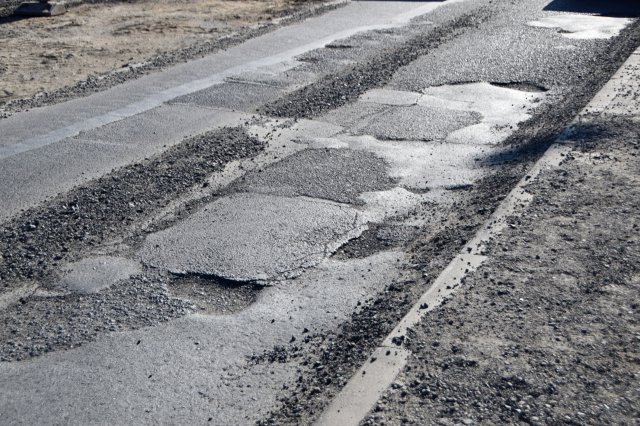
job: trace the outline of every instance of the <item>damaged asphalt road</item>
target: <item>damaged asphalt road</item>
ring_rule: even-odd
[[[183,65],[194,76],[173,87],[171,69],[68,105],[68,110],[96,101],[78,124],[56,105],[0,120],[0,131],[8,135],[0,153],[6,199],[26,193],[21,209],[3,207],[0,237],[0,408],[9,423],[31,423],[43,418],[74,423],[120,423],[311,424],[411,306],[469,240],[531,166],[640,44],[636,15],[589,18],[590,31],[582,30],[580,9],[565,1],[562,10],[548,8],[548,1],[483,1],[357,2],[251,40],[226,52]],[[416,354],[400,377],[408,378],[387,392],[366,420],[367,424],[446,421],[561,421],[567,414],[554,408],[576,404],[581,395],[540,410],[512,412],[478,400],[494,417],[442,408],[460,391],[472,402],[476,394],[459,390],[465,376],[438,377],[438,385],[424,386],[434,374],[429,356],[452,372],[494,359],[453,335],[473,332],[483,320],[482,304],[468,310],[449,301],[403,343]],[[48,121],[26,139],[15,119],[35,120],[49,111],[61,115],[65,126],[55,130]],[[62,155],[78,159],[57,188],[48,176]],[[538,216],[548,213],[543,201],[559,205],[558,181],[547,177]],[[525,251],[531,239],[514,228],[505,256]],[[519,295],[518,282],[502,290],[506,278],[496,278],[486,297]],[[238,58],[257,47],[267,52],[244,69]],[[516,265],[511,257],[492,259],[489,275],[499,277],[501,265]],[[520,385],[497,369],[477,378]],[[131,99],[131,109],[116,95],[128,89],[151,96]],[[419,413],[428,396],[438,419]],[[159,106],[151,88],[160,86],[165,91]],[[548,386],[535,382],[536,394],[547,395]],[[513,407],[506,399],[523,395],[507,394],[494,400]],[[21,172],[36,162],[44,172]],[[544,264],[531,275],[544,281]],[[419,372],[421,383],[412,387],[412,372]],[[522,327],[507,321],[501,329]],[[483,279],[480,270],[469,282]],[[117,120],[108,108],[119,108]],[[447,351],[457,349],[450,363]],[[490,249],[501,254],[499,243]]]

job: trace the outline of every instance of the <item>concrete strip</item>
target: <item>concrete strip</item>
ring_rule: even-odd
[[[559,137],[558,142],[551,146],[514,188],[468,244],[453,260],[438,277],[434,283],[411,308],[407,314],[384,340],[381,346],[374,350],[374,354],[386,353],[390,347],[402,346],[407,330],[416,325],[425,314],[441,305],[447,296],[451,295],[466,276],[481,265],[485,258],[481,254],[485,243],[498,234],[507,224],[506,219],[528,205],[533,198],[526,192],[526,188],[544,169],[557,165],[571,148],[571,131]],[[349,381],[321,415],[315,425],[358,425],[365,417],[378,399],[377,395],[381,395],[395,379],[398,373],[406,364],[407,357],[397,360],[401,365],[394,364],[392,368],[382,363],[363,366]],[[367,375],[379,376],[385,379],[378,381],[364,382],[361,375],[366,368]],[[581,119],[580,115],[589,114],[591,102],[576,119],[576,124]],[[602,90],[610,90],[610,84],[621,84],[616,82],[609,82]],[[354,411],[348,410],[343,407],[354,407]],[[332,423],[326,423],[328,418]]]
[[[400,347],[407,337],[407,332],[421,321],[424,316],[429,312],[437,308],[462,284],[462,280],[468,275],[474,271],[486,260],[485,256],[464,253],[456,256],[453,260],[438,277],[432,285],[412,307],[389,335],[383,341],[382,346],[391,347]]]
[[[380,347],[376,349],[365,365],[360,368],[339,395],[334,399],[329,407],[315,424],[319,426],[357,426],[370,410],[372,405],[381,397],[384,390],[388,388],[404,367],[411,353],[405,349]],[[358,398],[353,398],[354,394]]]
[[[636,50],[627,60],[621,68],[616,73],[613,78],[624,78],[635,77],[637,73],[638,68],[636,67],[640,66],[640,54]]]
[[[485,252],[486,244],[490,239],[501,233],[504,228],[508,226],[507,219],[511,216],[524,209],[532,200],[531,194],[527,192],[526,186],[530,184],[543,170],[551,168],[557,167],[570,151],[572,147],[567,143],[557,143],[549,147],[545,153],[530,169],[524,178],[517,184],[496,209],[492,215],[483,225],[472,240],[466,245],[466,251],[474,255],[481,255]]]
[[[609,81],[602,88],[593,99],[581,112],[579,116],[599,115],[604,113],[620,115],[636,115],[637,108],[638,96],[633,97],[636,105],[630,104],[629,92],[633,90],[636,94],[640,94],[640,84],[637,78],[637,71],[640,66],[640,49],[637,49],[625,62]],[[625,104],[621,105],[615,106],[615,101],[619,94],[625,94]],[[571,134],[571,128],[567,130]]]

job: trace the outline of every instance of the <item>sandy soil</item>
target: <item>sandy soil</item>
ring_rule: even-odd
[[[144,0],[132,3],[85,4],[71,9],[67,14],[51,18],[35,18],[27,19],[3,18],[0,22],[0,104],[15,99],[31,97],[39,92],[53,91],[114,69],[143,62],[157,54],[215,40],[248,26],[271,20],[312,1],[288,0]]]

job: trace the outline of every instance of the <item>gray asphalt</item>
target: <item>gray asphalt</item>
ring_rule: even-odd
[[[4,235],[20,243],[20,253],[2,245],[0,308],[0,407],[7,424],[50,423],[211,423],[215,424],[310,423],[335,388],[348,379],[352,367],[331,366],[331,359],[309,366],[301,355],[310,337],[336,333],[351,343],[334,351],[355,363],[376,340],[364,337],[370,328],[383,337],[390,309],[398,316],[430,274],[416,271],[418,233],[433,235],[451,225],[467,232],[511,180],[499,178],[504,170],[518,174],[531,158],[518,158],[518,148],[565,124],[608,77],[629,49],[624,30],[635,24],[631,18],[590,17],[589,27],[601,30],[584,32],[580,15],[545,9],[549,1],[448,1],[440,2],[358,2],[259,37],[238,46],[80,99],[13,115],[0,121],[0,213]],[[373,300],[393,299],[400,296],[404,304],[374,304],[379,315],[353,333],[340,333],[361,312],[371,312]],[[319,374],[326,366],[339,370],[338,379],[292,391],[299,376]],[[429,246],[437,253],[439,244],[465,244],[455,235]],[[405,64],[397,56],[410,50],[421,54]],[[68,217],[74,221],[74,233],[61,229]],[[303,96],[324,104],[310,109]]]
[[[209,129],[231,124],[224,119],[229,116],[227,110],[216,113],[206,105],[216,105],[216,99],[224,106],[242,106],[252,104],[252,96],[264,96],[273,88],[252,82],[253,77],[259,80],[266,74],[276,74],[288,84],[300,84],[298,76],[289,76],[281,70],[291,66],[296,56],[336,40],[368,29],[398,26],[421,11],[430,9],[434,5],[414,4],[354,3],[347,8],[277,30],[228,50],[173,67],[163,72],[149,75],[97,94],[44,108],[38,108],[0,120],[0,176],[7,184],[0,187],[1,198],[8,201],[0,206],[0,218],[5,219],[48,198],[106,172],[162,151],[164,145],[178,143],[187,135],[202,132],[207,124]],[[104,127],[108,132],[108,125],[139,127],[135,120],[141,116],[152,123],[155,116],[175,132],[158,146],[137,143],[113,147],[111,138],[105,141],[104,151],[111,149],[111,153],[97,152],[85,158],[65,154],[68,145],[81,145],[83,152],[91,150],[93,141],[82,140],[82,134]],[[197,100],[174,116],[177,106],[170,110],[163,106],[166,101],[179,102],[182,96]],[[230,100],[221,99],[220,95],[230,86],[243,88]],[[18,169],[33,169],[35,173],[23,182],[16,181],[22,177]],[[182,128],[175,126],[185,119],[198,121],[198,117],[206,119],[206,124],[201,121]],[[305,73],[303,83],[307,83],[318,77],[317,73]],[[75,159],[74,163],[59,167],[60,157]],[[224,83],[227,78],[234,80],[240,78],[249,84]],[[49,181],[55,181],[59,187],[47,186]]]

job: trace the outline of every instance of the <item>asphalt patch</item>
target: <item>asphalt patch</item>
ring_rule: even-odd
[[[224,128],[191,138],[157,156],[143,162],[130,165],[55,198],[43,206],[31,209],[0,227],[0,295],[16,287],[20,281],[41,281],[62,264],[79,259],[94,247],[110,239],[122,235],[165,207],[169,202],[196,185],[203,184],[211,173],[222,170],[228,162],[252,156],[263,150],[264,144],[240,128]]]
[[[482,117],[480,113],[471,111],[459,111],[451,109],[432,108],[415,105],[406,107],[404,106],[392,108],[370,119],[368,123],[354,128],[351,132],[358,134],[371,135],[381,140],[400,140],[423,141],[444,140],[451,132],[482,122]]]
[[[240,180],[229,188],[227,192],[248,192],[286,196],[304,196],[335,201],[340,203],[363,204],[358,198],[361,193],[391,189],[396,182],[388,177],[388,167],[385,161],[372,153],[345,149],[309,149],[297,153],[262,170],[253,172]]]
[[[139,253],[140,259],[147,265],[177,273],[208,275],[236,281],[249,282],[265,282],[298,276],[304,269],[317,264],[344,243],[359,233],[359,213],[352,207],[327,201],[300,197],[293,198],[251,193],[239,193],[220,198],[204,206],[181,222],[147,237]]]

